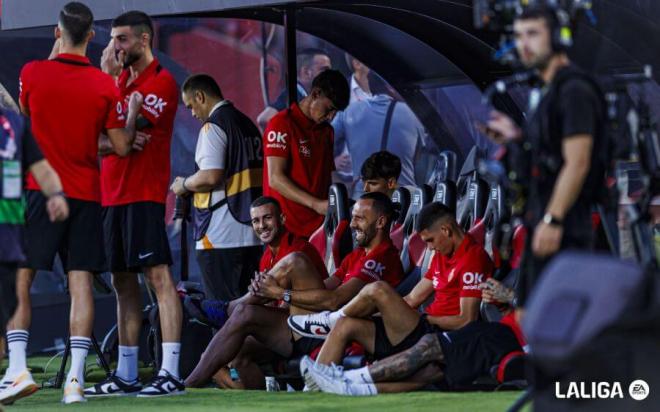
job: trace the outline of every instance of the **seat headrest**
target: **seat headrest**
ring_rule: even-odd
[[[452,151],[447,150],[441,152],[438,156],[436,164],[436,183],[446,181],[455,181],[457,177],[457,157],[456,153]]]
[[[394,224],[402,225],[406,218],[411,202],[411,194],[409,189],[405,187],[400,187],[396,189],[392,195],[392,201],[397,211],[397,217],[394,221]]]

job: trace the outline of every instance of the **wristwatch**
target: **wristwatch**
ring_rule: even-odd
[[[561,226],[563,225],[563,221],[554,217],[551,213],[547,213],[543,216],[542,221],[547,224],[557,226]]]
[[[283,291],[284,292],[282,300],[287,303],[290,303],[291,301],[291,290],[287,289]]]

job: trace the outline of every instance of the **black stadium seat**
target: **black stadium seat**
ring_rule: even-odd
[[[411,203],[411,196],[410,189],[405,187],[400,187],[395,190],[392,196],[392,201],[397,212],[397,217],[393,222],[391,228],[391,237],[394,244],[400,252],[403,246],[404,234],[402,228],[407,216],[408,211]]]
[[[488,184],[478,176],[478,162],[484,156],[476,145],[469,154],[462,168],[457,181],[457,205],[456,209],[457,221],[464,229],[468,230],[477,224],[483,217],[487,206],[489,189]]]
[[[350,223],[350,200],[345,185],[341,183],[335,183],[330,186],[328,201],[329,205],[327,214],[323,223],[310,237],[309,242],[316,247],[324,261],[328,269],[328,273],[332,274],[339,265],[344,257],[352,251],[353,247],[352,237],[349,225]]]

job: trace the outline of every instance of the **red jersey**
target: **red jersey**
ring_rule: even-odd
[[[360,279],[367,283],[383,280],[395,287],[399,284],[403,277],[404,273],[401,261],[399,257],[399,252],[393,244],[391,240],[387,239],[375,247],[367,254],[364,248],[360,247],[354,250],[342,260],[340,266],[333,275],[341,280],[343,285],[353,278]]]
[[[151,139],[144,147],[142,151],[132,151],[128,156],[122,157],[113,154],[103,157],[101,171],[102,205],[112,206],[138,202],[151,201],[161,203],[165,203],[170,177],[170,148],[174,122],[178,104],[178,88],[172,75],[159,64],[158,59],[154,60],[129,86],[127,82],[130,75],[130,69],[123,70],[118,80],[123,103],[117,108],[121,113],[121,118],[125,118],[129,97],[136,90],[145,98],[139,114],[149,121],[150,125],[140,131],[151,135]]]
[[[511,311],[500,320],[500,323],[507,326],[511,329],[519,343],[522,348],[527,344],[521,328],[515,317],[515,312]]]
[[[265,196],[272,196],[278,200],[286,217],[286,226],[289,231],[299,236],[307,238],[322,224],[324,216],[318,214],[312,209],[287,199],[271,188],[268,179],[268,157],[280,157],[288,159],[287,175],[294,184],[313,196],[320,199],[327,199],[329,187],[331,183],[331,174],[334,167],[333,155],[334,133],[332,128],[328,123],[317,124],[304,115],[296,102],[291,107],[276,114],[269,122],[264,133],[263,142],[264,153],[263,184],[263,192]]]
[[[492,275],[494,267],[492,262],[482,246],[477,243],[471,235],[465,234],[464,239],[451,257],[447,258],[439,253],[436,253],[424,278],[432,280],[435,293],[434,300],[426,309],[426,313],[432,316],[451,316],[460,314],[460,298],[465,297],[481,298],[482,294],[478,286]]]
[[[305,240],[289,232],[285,232],[282,237],[277,254],[273,255],[272,251],[267,245],[261,258],[259,268],[260,272],[268,271],[278,262],[287,255],[293,252],[302,252],[308,257],[323,279],[328,277],[327,269],[319,253],[315,247]]]
[[[61,179],[64,191],[68,197],[88,201],[101,202],[99,182],[98,151],[98,138],[103,129],[123,128],[126,122],[117,116],[115,108],[119,98],[119,92],[111,77],[91,65],[87,57],[70,54],[59,54],[55,59],[29,62],[22,68],[20,76],[20,103],[30,112],[32,132],[45,157],[53,167]],[[25,184],[27,189],[40,190],[39,186],[30,173]]]

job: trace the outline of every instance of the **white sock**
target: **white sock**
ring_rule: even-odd
[[[123,380],[125,382],[132,382],[138,378],[138,358],[139,346],[125,346],[119,345],[118,363],[117,365],[116,376]]]
[[[344,313],[343,308],[337,311],[333,312],[332,312],[328,315],[328,319],[330,324],[330,327],[333,328],[339,319],[346,316]]]
[[[177,342],[163,342],[162,347],[163,359],[161,369],[158,375],[163,375],[165,371],[174,376],[179,378],[179,363],[181,343]]]
[[[91,344],[91,339],[87,337],[77,336],[70,337],[71,347],[71,359],[70,368],[67,377],[67,383],[73,378],[76,378],[82,386],[84,383],[84,379],[85,363],[89,348]]]
[[[377,389],[375,384],[365,384],[351,383],[348,387],[348,394],[354,396],[372,396],[377,394]]]
[[[350,380],[354,383],[359,384],[375,384],[371,376],[367,366],[361,368],[348,370],[344,370],[344,376]]]
[[[12,330],[7,332],[6,336],[9,353],[9,364],[6,372],[6,376],[13,376],[27,369],[26,360],[26,350],[29,336],[29,332],[25,330]]]

